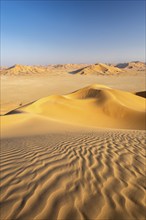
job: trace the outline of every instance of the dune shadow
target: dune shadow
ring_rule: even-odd
[[[69,72],[69,74],[75,74],[85,69],[85,67],[82,68]]]
[[[146,98],[146,91],[139,91],[141,92],[137,92],[136,95],[141,97]]]
[[[20,110],[20,108],[25,107],[26,107],[32,104],[36,101],[38,101],[36,100],[34,101],[33,101],[24,105],[22,105],[22,106],[12,110],[3,115],[0,116],[12,115],[17,114],[22,114],[26,112],[22,110]]]
[[[124,68],[128,67],[128,63],[120,63],[115,66],[119,68]]]
[[[18,114],[22,114],[23,112],[19,110],[15,109],[16,110],[13,110],[5,114],[4,116],[9,115]]]

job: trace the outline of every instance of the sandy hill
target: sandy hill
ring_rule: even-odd
[[[135,62],[124,63],[120,63],[115,66],[122,69],[129,69],[141,71],[142,70],[146,70],[146,64],[143,62],[137,61],[133,61]]]
[[[115,128],[140,129],[145,129],[145,99],[136,95],[131,93],[118,90],[115,90],[105,86],[95,84],[84,88],[67,95],[54,95],[43,98],[31,104],[17,109],[17,111],[10,112],[9,114],[16,113],[21,113],[26,112],[38,114],[55,120],[67,123],[78,124],[90,126],[102,127]]]
[[[122,70],[116,67],[109,65],[108,65],[101,63],[96,63],[98,64],[93,64],[82,68],[72,72],[70,73],[75,74],[80,74],[84,75],[91,74],[103,75],[107,75],[116,74],[122,72]]]
[[[85,67],[86,66],[88,65],[86,64],[56,64],[58,65],[53,65],[54,68],[64,70],[74,70]]]
[[[73,71],[84,67],[88,65],[84,64],[60,64],[56,65],[38,66],[29,66],[16,64],[16,65],[13,66],[9,68],[1,68],[1,72],[0,73],[3,75],[14,75],[29,74],[46,73],[48,73],[53,72],[51,73],[64,72]]]
[[[16,75],[25,74],[38,73],[45,72],[47,68],[43,66],[29,66],[16,64],[16,65],[13,66],[9,68],[3,70],[2,69],[1,74],[7,75],[5,74],[12,75]]]
[[[131,74],[132,72],[143,71],[146,69],[146,65],[145,63],[136,61],[137,62],[124,63],[120,63],[115,66],[110,64],[108,64],[98,63],[89,65],[85,64],[63,64],[51,65],[41,66],[43,65],[35,66],[31,66],[21,65],[17,64],[9,68],[6,67],[0,68],[0,74],[3,75],[13,75],[30,74],[49,73],[68,73],[72,74],[89,75],[95,74],[96,75],[116,75],[122,73],[129,73]]]
[[[108,127],[119,128],[144,129],[145,117],[145,99],[131,93],[112,89],[102,85],[92,85],[81,89],[81,81],[76,80],[78,90],[72,93],[65,95],[56,95],[45,97],[14,110],[0,117],[1,127],[1,147],[0,154],[1,166],[0,181],[1,185],[0,198],[0,219],[3,220],[71,220],[94,220],[145,220],[145,130],[140,130],[108,129]],[[10,91],[7,83],[7,91],[3,92],[4,96],[13,92],[9,98],[14,102],[14,90],[22,97],[23,91],[18,89],[22,85],[18,80],[18,76],[13,82],[12,77],[1,77],[7,82],[9,78],[14,84]],[[36,85],[44,84],[39,77],[38,84],[31,80],[31,90],[25,88],[26,95],[32,96],[30,91],[41,93],[40,92],[43,88],[38,87],[35,91],[32,82]],[[48,87],[50,87],[49,81],[55,86],[52,91],[54,95],[56,85],[63,86],[51,80],[46,81],[47,77],[44,77],[46,82]],[[113,78],[114,83],[116,77],[103,77],[106,84],[105,78]],[[71,78],[87,78],[80,76],[74,77],[68,76]],[[59,90],[58,94],[64,94],[64,90]],[[105,130],[98,127],[107,127]],[[126,88],[120,79],[120,83]],[[76,90],[71,87],[70,91]],[[24,81],[24,76],[20,81]]]

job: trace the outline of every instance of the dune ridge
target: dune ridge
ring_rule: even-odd
[[[145,108],[145,99],[134,94],[127,92],[112,89],[108,87],[101,85],[94,84],[90,86],[86,87],[72,93],[65,95],[54,95],[43,98],[29,105],[22,107],[18,108],[17,111],[22,113],[25,112],[33,113],[45,116],[59,121],[90,126],[113,128],[141,129],[145,129],[146,125],[145,120],[146,115]]]
[[[72,70],[77,69],[87,66],[87,64],[57,64],[55,65],[51,65],[54,67],[52,68],[64,70],[69,70],[74,69]]]
[[[138,70],[139,71],[146,70],[146,63],[138,61],[132,61],[134,62],[124,63],[120,63],[115,66],[122,69],[126,69],[129,70],[127,69]]]
[[[32,66],[16,64],[15,65],[8,68],[1,68],[0,70],[0,74],[3,75],[20,75],[29,74],[29,75],[34,74],[38,74],[57,73],[55,72],[59,73],[61,70],[61,73],[75,70],[86,66],[86,64],[62,64],[52,65],[40,66],[42,65],[36,66]]]
[[[49,219],[54,220],[59,219],[68,220],[72,219],[76,220],[93,219],[101,220],[102,219],[113,219],[111,220],[124,219],[143,220],[145,215],[145,210],[144,205],[145,195],[144,150],[145,143],[144,142],[145,133],[141,131],[91,131],[85,132],[81,130],[80,133],[54,133],[47,135],[27,137],[3,139],[1,151],[1,195],[0,199],[1,209],[1,218],[6,220],[18,219],[16,220]]]
[[[95,63],[97,64],[93,64],[86,67],[84,67],[75,71],[71,72],[73,74],[79,74],[83,75],[94,74],[100,75],[98,74],[103,75],[109,75],[121,73],[123,71],[119,68],[114,66],[101,63]]]
[[[135,62],[123,63],[119,63],[115,65],[113,64],[96,63],[94,64],[60,64],[40,65],[34,65],[34,66],[15,64],[15,65],[8,68],[9,67],[1,67],[0,70],[0,74],[3,75],[21,75],[30,74],[28,75],[35,74],[45,74],[50,73],[48,74],[55,73],[62,73],[60,74],[66,73],[84,75],[99,75],[103,76],[110,75],[117,75],[122,74],[120,75],[128,74],[133,75],[131,74],[136,74],[140,71],[144,73],[146,69],[146,65],[144,62],[134,61]]]
[[[10,74],[14,75],[25,74],[38,73],[45,72],[46,68],[42,68],[41,66],[29,66],[16,64],[16,65],[13,66],[2,71],[2,74],[8,74],[12,75]]]

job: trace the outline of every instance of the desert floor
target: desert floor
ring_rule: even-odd
[[[40,75],[36,76],[32,75],[16,76],[6,76],[2,75],[0,80],[1,86],[1,109],[0,107],[1,115],[13,109],[19,107],[21,103],[23,105],[33,101],[49,95],[56,94],[64,94],[72,92],[83,87],[87,86],[91,84],[101,84],[106,85],[112,88],[119,89],[132,92],[137,92],[146,90],[145,85],[145,73],[141,73],[141,72],[137,75],[131,76],[127,75],[121,76],[105,76],[87,75],[81,76],[83,75],[73,75],[65,73],[59,73],[51,75],[52,74]]]
[[[97,128],[90,126],[77,125],[46,118],[41,115],[37,116],[31,113],[20,114],[15,112],[9,115],[1,116],[1,148],[0,157],[1,161],[0,190],[0,219],[4,219],[11,220],[15,219],[24,220],[80,220],[84,219],[109,220],[145,220],[145,214],[145,136],[145,131],[141,130],[115,129]],[[60,74],[55,75],[35,76],[1,76],[1,114],[4,114],[23,105],[52,94],[66,94],[91,84],[102,84],[113,88],[131,92],[136,92],[145,90],[145,77],[143,74],[138,76],[87,76]]]

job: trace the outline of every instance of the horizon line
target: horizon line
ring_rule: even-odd
[[[15,63],[11,65],[0,65],[0,67],[12,67],[17,65],[24,66],[44,66],[55,65],[59,65],[74,64],[79,64],[77,65],[84,64],[88,64],[90,65],[103,63],[101,64],[117,64],[132,63],[141,62],[146,64],[146,61],[138,60],[130,60],[132,61],[127,61],[119,62],[121,61],[117,62],[97,62],[89,63],[87,62],[83,63],[85,62],[75,63],[68,63],[70,62],[64,63],[56,63],[40,64],[27,64]]]

